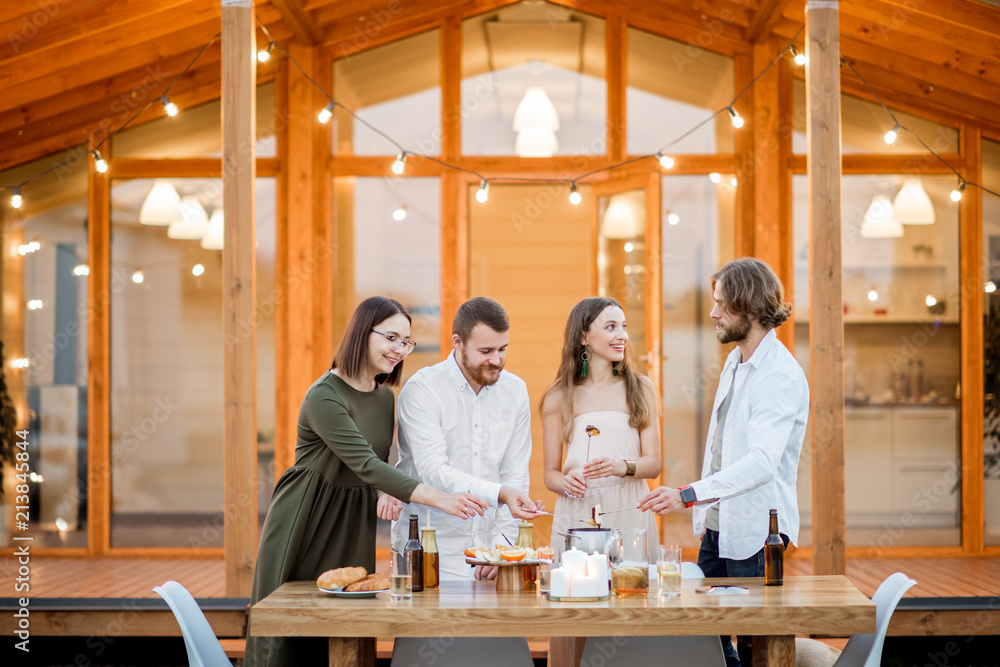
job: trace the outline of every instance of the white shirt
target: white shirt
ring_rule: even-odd
[[[527,491],[529,482],[528,466],[531,452],[530,405],[525,382],[505,370],[494,385],[483,387],[477,395],[461,372],[453,351],[445,361],[418,371],[406,382],[399,395],[398,416],[399,470],[428,485],[447,492],[470,492],[491,504],[488,512],[512,543],[518,536],[517,524],[507,508],[498,508],[498,497],[502,484]],[[404,506],[400,521],[392,523],[393,548],[401,549],[408,537],[408,514],[419,514],[421,527],[425,527],[428,508],[436,531],[441,579],[472,579],[473,569],[465,561],[464,550],[471,546],[494,546],[505,541],[488,517],[476,517],[464,520],[425,506],[410,504]]]
[[[708,432],[701,480],[690,484],[698,500],[719,499],[719,557],[741,560],[749,558],[762,549],[769,530],[769,509],[778,509],[779,530],[797,544],[799,525],[796,488],[798,463],[809,412],[809,389],[803,371],[795,359],[778,340],[773,328],[764,337],[748,361],[740,364],[741,352],[738,346],[730,353],[721,374]],[[721,447],[721,470],[711,475],[712,444],[716,433],[718,408],[729,392],[734,384],[734,394],[724,425]],[[696,536],[704,533],[710,503],[694,506],[693,521]]]

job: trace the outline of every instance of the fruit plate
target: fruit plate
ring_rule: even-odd
[[[544,562],[551,562],[539,559],[523,559],[519,561],[510,561],[502,560],[498,562],[493,562],[478,558],[466,557],[465,559],[467,563],[473,565],[510,567],[511,566],[535,566],[540,565]]]
[[[322,592],[331,594],[338,597],[347,598],[366,598],[375,597],[378,593],[389,592],[389,589],[376,590],[370,591],[346,591],[340,588],[334,589],[325,589],[318,586],[318,590]]]

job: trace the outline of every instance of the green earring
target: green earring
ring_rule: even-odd
[[[590,355],[585,346],[582,349],[580,356],[581,365],[580,378],[586,378],[588,374],[588,362],[590,359]]]
[[[616,362],[614,363],[613,364],[613,374],[614,376],[618,376],[619,374],[619,372],[617,368],[617,362]]]

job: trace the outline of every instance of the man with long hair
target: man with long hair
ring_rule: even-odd
[[[475,297],[458,308],[453,323],[453,350],[446,360],[415,373],[403,386],[398,403],[399,470],[436,488],[467,490],[490,504],[489,517],[477,517],[478,521],[460,522],[432,508],[431,521],[437,532],[441,579],[496,578],[496,567],[477,567],[474,573],[465,562],[464,549],[478,545],[492,546],[504,542],[504,535],[513,542],[518,532],[513,516],[525,519],[536,518],[536,504],[528,498],[528,467],[531,453],[530,406],[525,382],[504,369],[509,336],[509,320],[500,303],[485,297]],[[400,520],[393,523],[393,544],[400,549],[406,540],[405,525],[408,510],[404,508]]]
[[[785,543],[797,541],[799,524],[796,490],[797,468],[809,411],[809,390],[805,375],[793,356],[777,339],[774,329],[786,321],[791,311],[779,279],[767,264],[755,258],[741,258],[725,264],[712,278],[714,306],[711,312],[720,344],[736,343],[723,367],[709,425],[701,479],[679,489],[661,486],[641,501],[640,508],[662,515],[693,506],[694,533],[703,537],[697,562],[707,577],[764,577],[764,544],[769,532],[769,510],[778,509],[779,530]],[[752,664],[750,637],[740,637],[735,652],[729,637],[722,637],[728,667]]]

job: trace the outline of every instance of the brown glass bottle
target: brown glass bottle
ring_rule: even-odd
[[[765,586],[778,586],[783,585],[783,559],[784,543],[778,531],[778,525],[777,510],[772,509],[769,516],[770,521],[769,534],[765,543]]]
[[[409,520],[409,538],[404,547],[404,550],[410,559],[412,578],[412,592],[418,592],[423,590],[423,576],[424,572],[423,559],[423,549],[419,538],[418,519],[417,515],[410,515]]]

